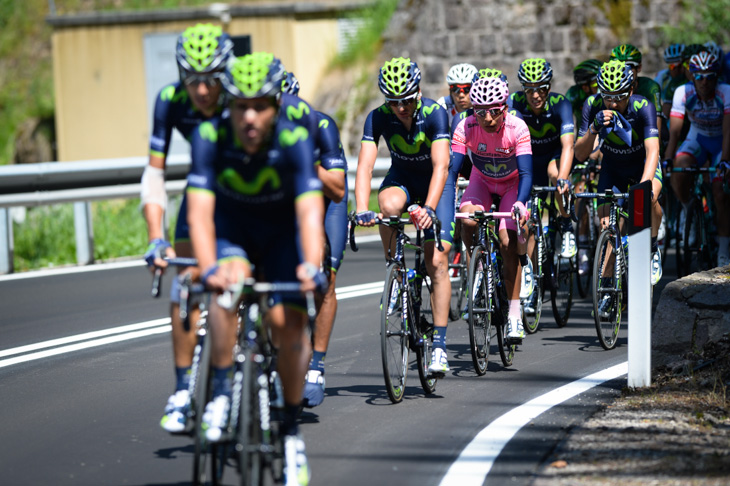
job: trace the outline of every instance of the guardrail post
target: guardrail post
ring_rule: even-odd
[[[650,180],[630,188],[629,207],[629,225],[628,306],[628,374],[627,383],[630,388],[647,387],[651,385],[651,311],[652,307],[651,278],[651,194],[652,188]]]
[[[77,263],[81,265],[85,265],[93,262],[93,253],[94,249],[93,234],[93,226],[91,208],[91,203],[87,201],[74,202],[74,216],[75,226]]]
[[[8,274],[14,272],[14,264],[13,260],[14,256],[14,243],[13,236],[12,219],[8,208],[0,208],[0,274]]]

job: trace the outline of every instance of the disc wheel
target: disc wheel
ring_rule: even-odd
[[[473,250],[469,266],[468,277],[468,286],[469,290],[467,299],[469,336],[472,361],[477,375],[481,376],[485,374],[487,370],[491,335],[492,331],[492,314],[490,310],[492,306],[488,285],[488,274],[489,270],[488,263],[491,258],[484,246],[479,245]]]
[[[409,353],[408,331],[406,321],[403,314],[403,302],[401,288],[401,282],[404,277],[404,269],[398,264],[389,264],[381,302],[381,352],[383,372],[386,389],[388,396],[393,403],[399,403],[403,397],[408,367]],[[393,305],[390,304],[392,295],[394,299]]]

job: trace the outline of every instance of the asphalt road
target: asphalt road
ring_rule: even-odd
[[[78,343],[61,343],[43,348],[48,356],[29,348],[9,353],[21,346],[167,317],[167,301],[149,298],[150,276],[143,266],[0,282],[0,459],[2,485],[189,485],[192,467],[193,448],[190,438],[169,436],[158,425],[166,399],[173,388],[170,336],[165,325],[150,323],[150,334],[115,342],[94,341],[91,336]],[[548,304],[540,330],[526,339],[508,370],[502,367],[498,356],[491,356],[487,375],[480,377],[474,373],[468,348],[468,331],[464,321],[451,322],[447,337],[451,373],[438,383],[435,395],[426,396],[420,388],[415,370],[410,374],[404,402],[393,406],[388,399],[383,384],[379,345],[379,293],[341,300],[326,365],[327,392],[323,405],[303,415],[303,428],[314,485],[438,485],[455,459],[477,433],[506,412],[553,389],[627,360],[626,329],[622,331],[617,349],[606,352],[598,344],[587,300],[577,300],[567,328],[556,328]],[[487,477],[486,484],[530,484],[532,473],[570,426],[584,419],[599,403],[612,397],[625,382],[619,379],[574,398],[534,419],[509,442]],[[363,244],[359,253],[348,251],[338,278],[338,289],[383,280],[385,272],[378,244]],[[224,484],[237,484],[238,479],[229,469]],[[671,279],[671,269],[666,268],[663,284]],[[97,342],[97,346],[76,350],[89,342]]]

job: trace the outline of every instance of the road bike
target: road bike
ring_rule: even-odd
[[[597,197],[584,201],[581,205],[575,204],[571,205],[571,215],[576,224],[576,232],[578,253],[577,254],[577,270],[576,287],[581,298],[586,298],[589,294],[592,277],[593,263],[598,235],[597,225],[600,224],[597,217]],[[573,172],[581,175],[585,182],[585,192],[591,193],[597,191],[596,169],[595,165],[584,163],[573,166]]]
[[[449,316],[451,321],[455,321],[460,318],[467,292],[467,251],[461,235],[461,228],[459,223],[455,221],[454,234],[454,239],[450,250],[449,259],[449,273],[452,289],[452,296]],[[469,181],[459,177],[456,187],[456,210],[458,210],[461,200]]]
[[[428,372],[432,357],[434,328],[431,297],[432,285],[426,271],[424,242],[421,229],[416,230],[415,244],[404,228],[411,223],[410,219],[397,216],[382,219],[376,218],[376,223],[395,230],[395,253],[388,256],[385,283],[381,300],[381,329],[380,333],[382,365],[387,394],[392,403],[399,403],[403,399],[409,365],[409,351],[415,352],[420,384],[426,394],[434,394],[436,386],[436,378]],[[353,251],[358,251],[354,231],[357,223],[354,212],[350,214],[350,244]],[[434,218],[433,223],[438,251],[443,251],[440,236],[440,222]],[[409,268],[406,262],[405,250],[413,250],[415,254],[414,265]]]

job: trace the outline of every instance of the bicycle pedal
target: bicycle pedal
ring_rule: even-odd
[[[442,379],[446,376],[445,372],[438,371],[440,372],[431,372],[427,374],[427,379]]]

